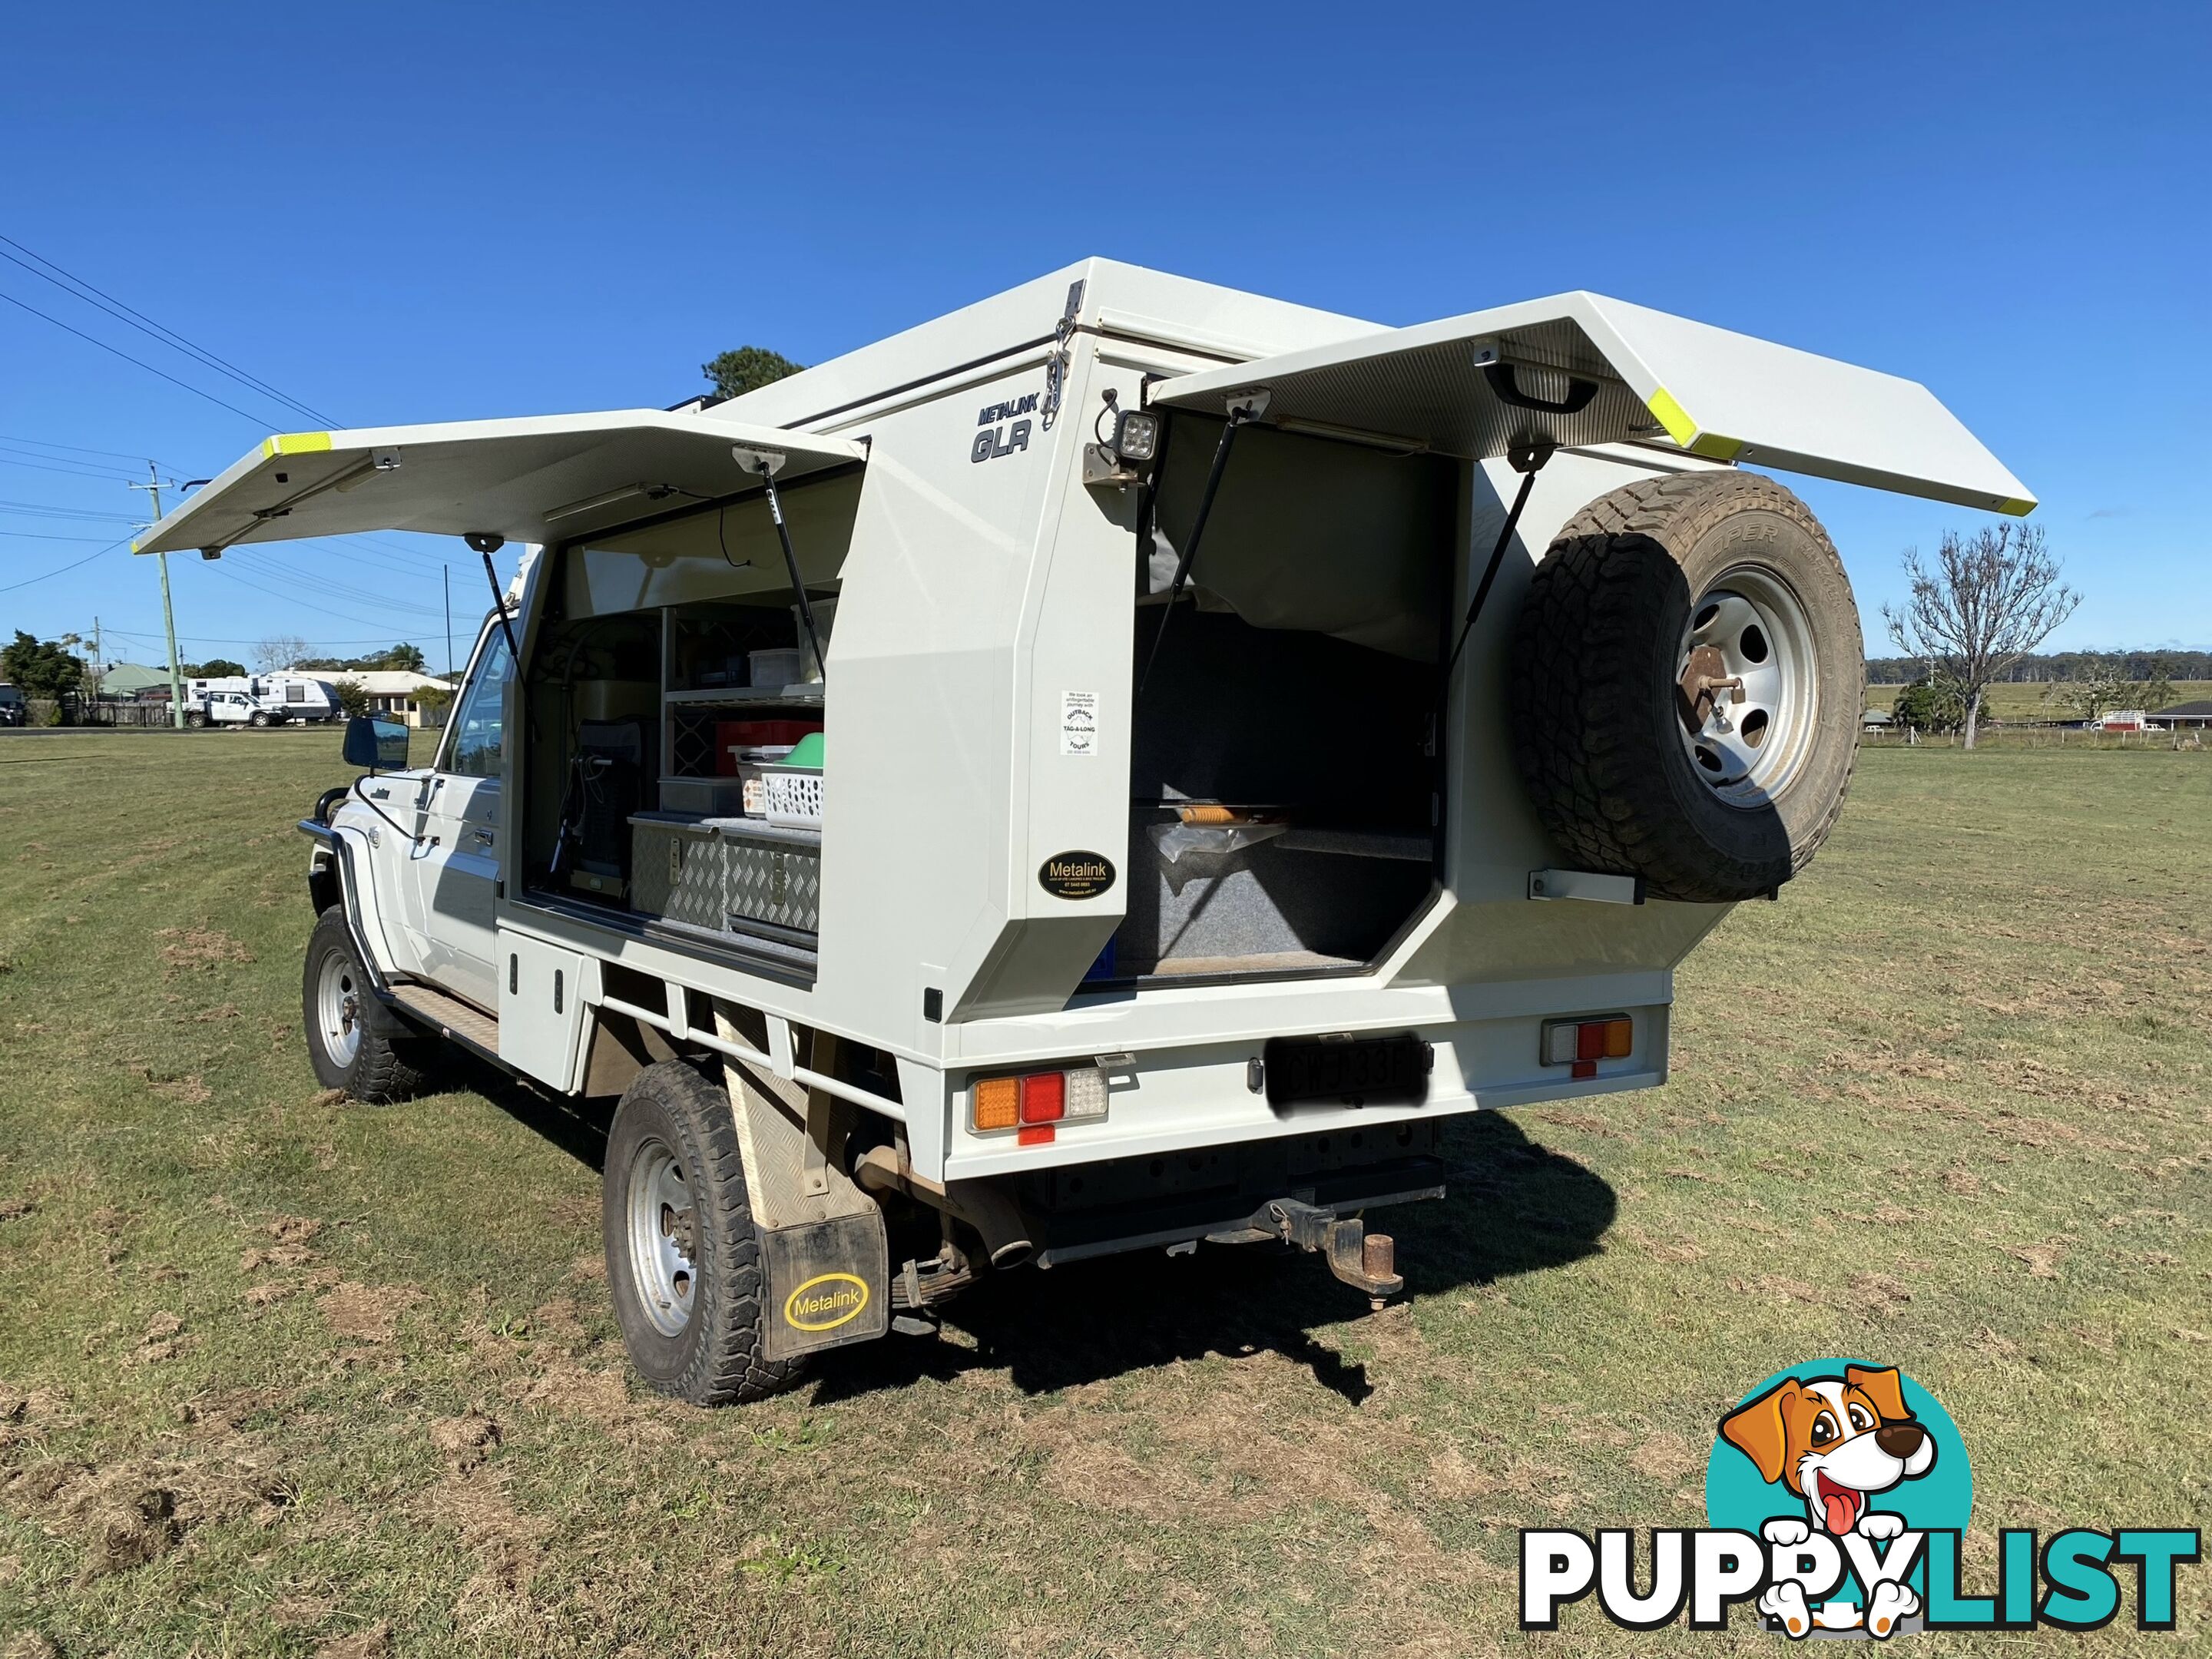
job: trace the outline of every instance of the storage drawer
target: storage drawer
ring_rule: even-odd
[[[717,834],[708,823],[632,818],[632,904],[638,912],[693,926],[720,930],[726,927],[726,884]]]
[[[818,931],[820,890],[820,836],[816,832],[766,825],[754,820],[720,818],[688,820],[670,815],[646,814],[633,817],[633,905],[641,913],[717,932],[742,933],[749,922],[808,934]]]

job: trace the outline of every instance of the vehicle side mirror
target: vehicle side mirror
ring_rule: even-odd
[[[344,731],[342,755],[346,764],[373,769],[400,769],[407,766],[410,733],[406,726],[400,721],[365,715],[349,717]]]

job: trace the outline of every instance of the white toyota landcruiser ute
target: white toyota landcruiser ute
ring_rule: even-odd
[[[410,754],[404,727],[357,719],[345,747],[366,775],[313,811],[305,1025],[317,1074],[372,1103],[405,1096],[459,1047],[557,1095],[615,1099],[603,1192],[610,1287],[630,1354],[652,1384],[704,1404],[774,1390],[818,1351],[875,1337],[991,1273],[1133,1249],[1287,1241],[1378,1304],[1405,1283],[1370,1210],[1444,1194],[1443,1125],[1468,1112],[1655,1086],[1666,1078],[1673,969],[1736,902],[1775,896],[1820,847],[1843,802],[1861,710],[1862,636],[1842,564],[1804,503],[1749,463],[2018,514],[2034,504],[2021,484],[1919,385],[1583,292],[1394,330],[1110,262],[1089,260],[720,405],[274,436],[153,529],[148,552],[395,528],[465,537],[490,571],[521,550],[433,754]]]

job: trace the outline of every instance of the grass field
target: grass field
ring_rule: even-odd
[[[1873,751],[1834,843],[1780,902],[1740,908],[1680,975],[1674,1079],[1662,1091],[1466,1121],[1451,1133],[1452,1198],[1391,1215],[1412,1294],[1378,1317],[1313,1261],[1222,1249],[1012,1276],[951,1305],[945,1333],[847,1351],[794,1396],[705,1414],[644,1395],[626,1375],[601,1270],[590,1130],[489,1073],[455,1067],[450,1092],[382,1110],[319,1096],[297,1033],[305,844],[289,825],[340,770],[331,732],[21,737],[0,740],[0,1652],[32,1656],[493,1654],[1640,1654],[1778,1638],[1620,1632],[1584,1603],[1548,1638],[1514,1631],[1518,1526],[1703,1525],[1702,1472],[1717,1414],[1770,1371],[1834,1352],[1900,1364],[1944,1400],[1975,1459],[1971,1578],[1989,1581],[1996,1527],[2212,1522],[2212,754]],[[2180,1636],[2098,1638],[2204,1647],[2212,1566],[2183,1570]],[[2049,1637],[1912,1637],[1914,1653],[2042,1650]]]

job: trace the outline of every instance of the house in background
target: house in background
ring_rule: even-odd
[[[2170,706],[2157,712],[2157,719],[2170,730],[2202,729],[2212,725],[2212,700],[2197,700]]]
[[[350,683],[360,686],[368,696],[372,712],[401,720],[410,727],[443,725],[448,698],[434,709],[424,709],[418,694],[427,690],[451,690],[451,682],[415,672],[397,670],[328,671],[327,677],[333,685]]]
[[[98,696],[103,699],[135,700],[156,688],[166,696],[171,684],[167,669],[129,662],[118,662],[110,665],[98,680]]]

